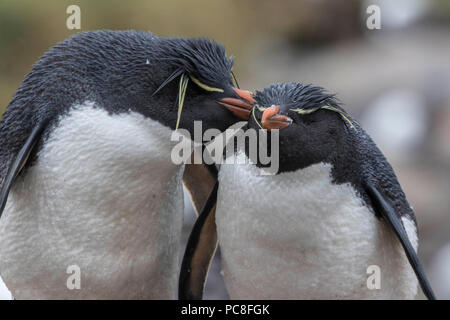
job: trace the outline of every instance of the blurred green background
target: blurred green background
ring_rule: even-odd
[[[0,0],[0,114],[5,109],[22,80],[42,54],[56,43],[79,31],[99,29],[129,29],[146,30],[161,36],[195,37],[206,36],[225,44],[229,55],[235,55],[235,73],[242,88],[255,90],[275,81],[298,81],[320,85],[337,94],[345,106],[372,136],[394,167],[405,192],[417,215],[420,239],[419,252],[438,296],[442,298],[450,298],[450,43],[450,0],[323,0],[319,1],[305,0],[252,0],[242,1],[232,0],[212,1],[202,0],[180,1],[64,1],[26,1]],[[220,274],[220,259],[215,259],[206,290],[206,298],[225,298],[226,294]],[[81,30],[68,30],[66,26],[66,7],[75,3],[81,7]],[[369,30],[366,26],[367,6],[377,4],[381,10],[381,30]],[[195,219],[188,202],[184,232],[185,239]]]

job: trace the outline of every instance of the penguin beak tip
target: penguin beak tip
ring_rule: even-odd
[[[236,116],[244,120],[248,120],[250,116],[250,111],[254,102],[253,96],[251,92],[244,90],[233,88],[235,92],[241,99],[233,98],[224,98],[217,102],[226,108],[230,111]]]
[[[290,117],[283,115],[278,114],[281,107],[272,105],[272,106],[264,110],[262,115],[261,124],[263,128],[268,130],[279,129],[279,130],[287,127],[291,124],[293,120]]]
[[[233,89],[236,93],[238,96],[247,101],[252,105],[254,104],[254,101],[253,94],[249,91],[236,88],[233,88]]]

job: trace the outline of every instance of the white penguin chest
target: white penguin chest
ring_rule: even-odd
[[[242,299],[318,299],[413,298],[416,293],[417,280],[395,235],[364,204],[350,184],[335,185],[331,179],[331,165],[320,163],[298,171],[263,177],[254,165],[222,165],[219,176],[219,186],[216,219],[219,241],[221,248],[224,277],[231,298]],[[381,289],[370,289],[367,285],[368,276],[367,270],[372,264],[381,268]],[[404,223],[413,244],[417,247],[417,239],[413,223],[407,219]]]
[[[0,272],[5,282],[16,298],[175,298],[179,239],[183,218],[183,196],[181,178],[184,167],[174,165],[170,158],[171,145],[170,138],[171,131],[157,122],[135,113],[111,115],[87,101],[65,116],[51,134],[39,154],[37,162],[13,185],[0,225]],[[71,289],[67,288],[68,266],[78,266],[81,278],[81,289]]]

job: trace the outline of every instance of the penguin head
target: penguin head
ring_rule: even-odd
[[[162,94],[169,95],[174,103],[172,110],[177,119],[172,119],[170,125],[172,129],[183,128],[188,130],[192,134],[194,130],[194,121],[202,121],[202,131],[213,128],[223,131],[231,125],[240,120],[248,120],[253,102],[253,98],[250,92],[239,89],[232,70],[233,59],[227,56],[223,46],[207,39],[185,39],[173,38],[165,41],[162,49],[165,59],[161,61],[164,65],[163,69],[167,71],[162,83],[153,94],[153,96]]]
[[[261,91],[257,91],[254,96],[255,101],[248,124],[249,128],[264,129],[270,131],[279,129],[279,169],[278,173],[286,171],[294,171],[319,162],[329,162],[333,163],[345,142],[350,131],[355,129],[354,124],[349,116],[340,106],[334,95],[326,92],[323,88],[299,83],[276,83],[268,86]],[[274,146],[269,146],[271,151]]]

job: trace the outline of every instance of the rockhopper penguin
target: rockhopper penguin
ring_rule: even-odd
[[[216,205],[217,234],[221,250],[224,279],[231,299],[412,299],[416,296],[418,280],[426,296],[430,299],[435,298],[416,253],[418,242],[416,221],[412,210],[389,163],[368,135],[343,109],[333,95],[326,93],[322,88],[298,83],[282,83],[271,85],[255,93],[255,104],[248,122],[248,128],[268,130],[268,135],[279,129],[279,171],[273,175],[260,175],[264,167],[258,159],[249,159],[247,164],[223,164],[220,169],[218,183],[192,232],[183,264],[203,251],[193,241],[216,231],[201,228],[201,222],[208,219],[207,213]],[[180,296],[189,299],[201,299],[204,278],[194,285],[180,287]],[[380,268],[380,288],[367,285],[374,266]],[[249,156],[248,144],[236,150],[235,156],[242,154]],[[191,273],[205,266],[197,266],[194,260]],[[275,150],[268,139],[270,153]],[[188,271],[182,268],[180,278]],[[217,194],[217,205],[214,198]]]
[[[184,167],[171,163],[171,134],[177,127],[188,129],[192,136],[194,120],[202,121],[203,130],[210,128],[224,129],[237,121],[236,115],[248,117],[252,95],[233,86],[232,59],[227,57],[221,45],[206,39],[159,38],[147,32],[127,31],[96,31],[77,34],[51,48],[34,66],[15,94],[0,123],[0,213],[4,210],[0,223],[0,275],[16,299],[112,298],[176,298],[176,290],[179,241],[183,217],[183,197],[181,179]],[[71,266],[77,266],[81,280],[79,289],[69,290],[67,284]]]

